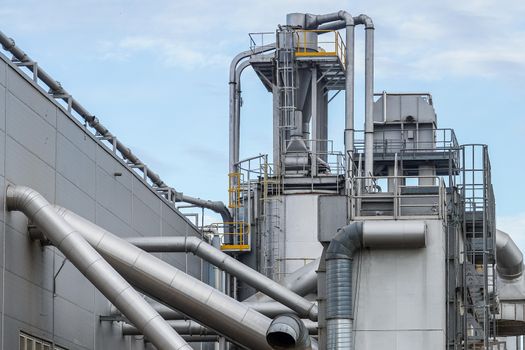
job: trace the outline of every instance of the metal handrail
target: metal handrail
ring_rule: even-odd
[[[327,57],[334,56],[338,57],[344,67],[346,67],[346,46],[339,32],[334,30],[296,30],[297,39],[296,56],[302,57],[329,56]],[[307,40],[307,34],[310,33],[322,34],[333,33],[333,40],[316,41],[318,45],[321,44],[328,45],[328,49],[327,51],[323,45],[318,46],[318,51],[310,51],[306,49],[309,43]],[[298,46],[302,43],[302,47]]]

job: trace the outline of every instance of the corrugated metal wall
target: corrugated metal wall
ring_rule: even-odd
[[[121,336],[119,324],[100,323],[98,317],[108,313],[108,301],[67,261],[55,278],[65,258],[52,247],[41,247],[38,242],[32,242],[26,233],[27,221],[24,214],[5,212],[5,184],[9,182],[32,187],[39,191],[50,201],[65,207],[89,219],[119,236],[197,235],[198,233],[183,216],[160,198],[136,175],[71,117],[40,88],[19,71],[5,56],[0,55],[0,196],[0,263],[1,267],[0,290],[0,320],[2,349],[18,349],[18,335],[20,330],[48,339],[54,339],[59,345],[72,349],[143,349],[143,342]],[[193,276],[201,277],[201,259],[181,254],[164,254],[164,258],[179,268],[188,270]],[[119,172],[123,176],[113,176]]]

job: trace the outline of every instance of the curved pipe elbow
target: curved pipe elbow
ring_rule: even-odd
[[[274,349],[310,350],[312,347],[311,341],[307,327],[304,324],[298,316],[289,314],[291,315],[281,315],[274,318],[269,327],[266,334],[266,338],[269,345]]]
[[[337,12],[328,14],[321,15],[305,14],[305,29],[318,29],[319,26],[323,24],[332,22],[340,20],[344,21],[346,26],[354,26],[354,17],[346,11],[342,10]]]
[[[354,17],[354,21],[355,25],[364,25],[365,27],[365,29],[375,29],[374,24],[371,18],[368,16],[364,14],[360,14],[359,16]]]
[[[503,231],[497,230],[496,235],[496,259],[497,265],[496,267],[498,274],[501,278],[509,280],[519,278],[523,272],[523,254],[509,235]]]
[[[339,229],[337,234],[331,241],[327,249],[325,258],[326,260],[341,259],[352,259],[355,252],[362,247],[363,237],[363,222],[355,222]]]

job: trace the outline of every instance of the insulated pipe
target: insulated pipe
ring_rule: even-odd
[[[319,265],[320,258],[308,263],[302,267],[284,277],[279,283],[291,291],[299,295],[304,296],[310,293],[316,292],[317,288],[317,269]],[[271,298],[259,292],[247,298],[245,302],[253,301],[264,302],[268,302],[272,300]]]
[[[217,213],[222,216],[223,223],[231,223],[233,220],[231,214],[225,204],[221,201],[216,201],[206,200],[189,196],[179,193],[179,197],[178,200],[184,202],[200,207],[208,209],[213,211]]]
[[[223,252],[215,248],[197,237],[140,237],[127,239],[127,241],[135,246],[148,252],[190,252],[200,257],[257,289],[267,295],[298,313],[302,317],[307,317],[313,320],[317,320],[317,305],[307,300],[271,279],[247,266]]]
[[[239,161],[240,155],[239,157],[240,147],[240,132],[241,110],[241,77],[242,73],[247,67],[251,65],[251,63],[249,60],[245,60],[236,68],[235,75],[236,86],[235,97],[235,124],[234,149],[235,155],[234,153],[235,165]]]
[[[36,191],[28,187],[11,185],[7,187],[6,201],[7,209],[11,211],[21,211],[38,227],[45,233],[47,237],[96,288],[130,320],[143,334],[147,336],[158,349],[170,350],[175,349],[184,349],[191,350],[191,348],[137,292],[132,288],[130,284],[115,271],[89,244],[79,233],[56,212],[51,204],[41,195]]]
[[[182,335],[218,335],[214,332],[209,330],[205,327],[192,320],[170,320],[166,322],[173,330]],[[125,336],[135,335],[139,335],[144,334],[134,326],[128,323],[124,323],[122,326],[122,335]]]
[[[274,318],[267,332],[266,338],[269,344],[275,349],[312,350],[312,345],[308,330],[302,321],[296,315],[281,315]]]
[[[323,24],[333,22],[344,21],[346,30],[346,50],[345,54],[346,58],[345,75],[345,126],[344,137],[346,164],[348,175],[348,180],[352,175],[352,158],[354,147],[354,49],[355,45],[354,26],[354,19],[351,14],[345,11],[338,12],[322,15],[305,14],[305,29],[316,29]]]
[[[236,131],[240,123],[236,114],[236,95],[237,87],[236,72],[238,64],[243,60],[251,56],[270,51],[275,49],[275,43],[266,45],[242,52],[236,55],[233,59],[230,65],[229,82],[229,173],[236,173],[236,163],[240,160],[235,156],[240,153],[235,149],[239,146],[239,140],[236,140]]]
[[[154,256],[145,252],[122,239],[108,232],[87,220],[65,209],[57,207],[54,209],[72,226],[128,280],[138,288],[150,296],[180,311],[200,323],[212,329],[236,343],[249,348],[264,349],[270,348],[266,341],[266,332],[272,320],[251,309],[240,302],[222,293]]]
[[[496,261],[497,263],[496,268],[499,276],[504,279],[509,280],[519,278],[523,272],[523,254],[509,235],[501,230],[496,230]]]
[[[352,292],[352,269],[354,253],[363,248],[421,248],[425,246],[426,240],[426,226],[424,222],[414,221],[381,221],[377,222],[369,221],[365,222],[354,222],[340,229],[330,243],[326,251],[325,259],[326,263],[326,310],[327,350],[342,349],[347,350],[353,348],[352,331],[353,327]]]
[[[366,177],[374,176],[373,160],[374,154],[373,145],[374,147],[374,122],[373,117],[374,95],[374,25],[372,19],[366,15],[362,14],[354,18],[354,20],[356,25],[361,24],[365,26],[365,162],[364,169]],[[367,186],[371,186],[371,180],[369,178]]]
[[[272,318],[282,314],[294,314],[294,311],[280,303],[273,301],[268,302],[242,302],[242,304],[268,317]],[[160,303],[153,303],[152,306],[164,319],[169,320],[173,320],[186,319],[187,317],[183,314],[175,310]],[[121,316],[120,312],[115,306],[111,305],[109,314],[116,317]],[[314,322],[310,320],[309,326]]]

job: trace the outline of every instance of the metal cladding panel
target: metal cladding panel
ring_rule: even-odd
[[[54,268],[53,270],[54,251],[47,247],[43,249],[39,243],[27,239],[27,234],[17,232],[6,225],[5,248],[5,270],[23,278],[29,282],[40,287],[52,291]]]
[[[445,349],[446,310],[445,237],[443,223],[438,220],[426,221],[428,229],[426,247],[418,249],[364,249],[354,260],[354,282],[356,286],[355,299],[355,309],[356,344],[360,344],[359,350],[376,349],[378,344],[397,344],[397,348],[387,347],[392,349],[414,350],[424,348]]]
[[[99,167],[97,167],[97,201],[108,210],[126,223],[132,223],[132,191],[115,179],[115,176],[111,176],[104,171]]]
[[[74,121],[63,112],[59,109],[57,112],[57,133],[63,136],[73,144],[77,149],[83,153],[92,160],[96,162],[96,155],[98,147],[99,147],[90,137],[86,137],[86,134],[84,128]]]
[[[198,231],[175,209],[161,198],[115,155],[98,141],[77,121],[71,117],[35,83],[26,77],[4,56],[0,55],[0,187],[5,189],[5,182],[29,186],[40,192],[48,200],[72,210],[119,236],[126,237],[145,235],[198,235]],[[27,235],[27,218],[20,212],[4,212],[5,191],[0,191],[0,232],[1,236],[0,259],[1,272],[4,277],[0,279],[0,294],[4,301],[2,332],[3,349],[18,349],[18,336],[20,329],[43,339],[55,339],[57,343],[71,349],[153,349],[139,338],[122,337],[119,324],[98,321],[98,316],[109,313],[109,303],[68,261],[60,271],[63,255],[53,247],[42,248],[38,242],[32,242]],[[189,265],[188,271],[198,277],[201,269],[201,259],[181,254],[162,254],[165,260],[183,270]],[[55,306],[53,309],[53,278],[56,274]],[[53,334],[53,317],[55,321],[55,334]]]
[[[6,111],[6,90],[4,86],[0,86],[0,130],[4,130],[5,132]],[[4,66],[1,63],[0,66]],[[1,76],[1,71],[0,73],[0,78]]]
[[[23,76],[16,70],[9,67],[7,70],[7,86],[9,93],[13,95],[35,113],[54,127],[56,126],[56,112],[57,108],[54,103],[50,103],[48,98],[40,93],[37,89],[28,86],[27,78]]]
[[[7,135],[5,151],[5,176],[7,181],[19,184],[30,184],[32,188],[38,191],[43,195],[52,203],[55,199],[55,178],[54,169],[43,161],[37,156],[22,145]]]
[[[444,340],[444,332],[440,330],[422,331],[415,330],[411,331],[400,331],[396,332],[380,331],[374,332],[374,337],[361,337],[361,331],[356,331],[355,349],[378,349],[401,350],[414,349],[437,350],[441,350],[445,349]]]
[[[56,276],[55,283],[55,292],[58,297],[67,299],[68,302],[75,306],[84,310],[93,310],[94,306],[94,301],[93,297],[94,287],[67,259],[64,263],[64,258],[56,256],[54,265],[57,272],[60,268],[60,273]],[[76,281],[72,285],[71,281]]]
[[[55,326],[55,336],[68,340],[75,344],[73,348],[94,349],[94,329],[92,326],[94,319],[92,311],[84,309],[73,303],[59,296],[56,296],[54,302],[55,311],[54,316]],[[90,297],[93,299],[93,294],[91,289]]]
[[[85,192],[59,173],[56,174],[56,185],[57,193],[56,204],[78,213],[82,213],[82,216],[89,220],[94,221],[96,220],[96,200]]]
[[[157,236],[161,235],[161,221],[160,214],[158,210],[154,211],[142,201],[142,200],[135,196],[133,196],[132,201],[133,206],[132,209],[132,226],[143,236]]]
[[[5,297],[4,311],[5,315],[17,320],[21,321],[48,334],[52,334],[53,302],[53,296],[51,291],[42,288],[11,272],[4,270],[4,299]],[[18,341],[18,332],[10,334],[4,333],[5,338],[16,338]],[[10,348],[4,347],[4,349],[12,349]]]
[[[96,189],[96,163],[63,136],[58,133],[57,142],[57,162],[56,167],[57,171],[89,196],[95,199]]]
[[[336,235],[338,229],[347,224],[347,196],[318,196],[319,201],[318,206],[319,207],[318,214],[318,239],[322,242],[330,242],[332,238]]]
[[[56,133],[55,128],[39,116],[32,110],[15,97],[9,93],[7,95],[7,113],[6,126],[7,134],[21,144],[32,153],[52,167],[55,167]]]
[[[305,265],[307,263],[321,256],[323,247],[318,240],[318,195],[304,194],[306,195],[285,195],[285,250],[285,256],[284,273],[290,273]]]

